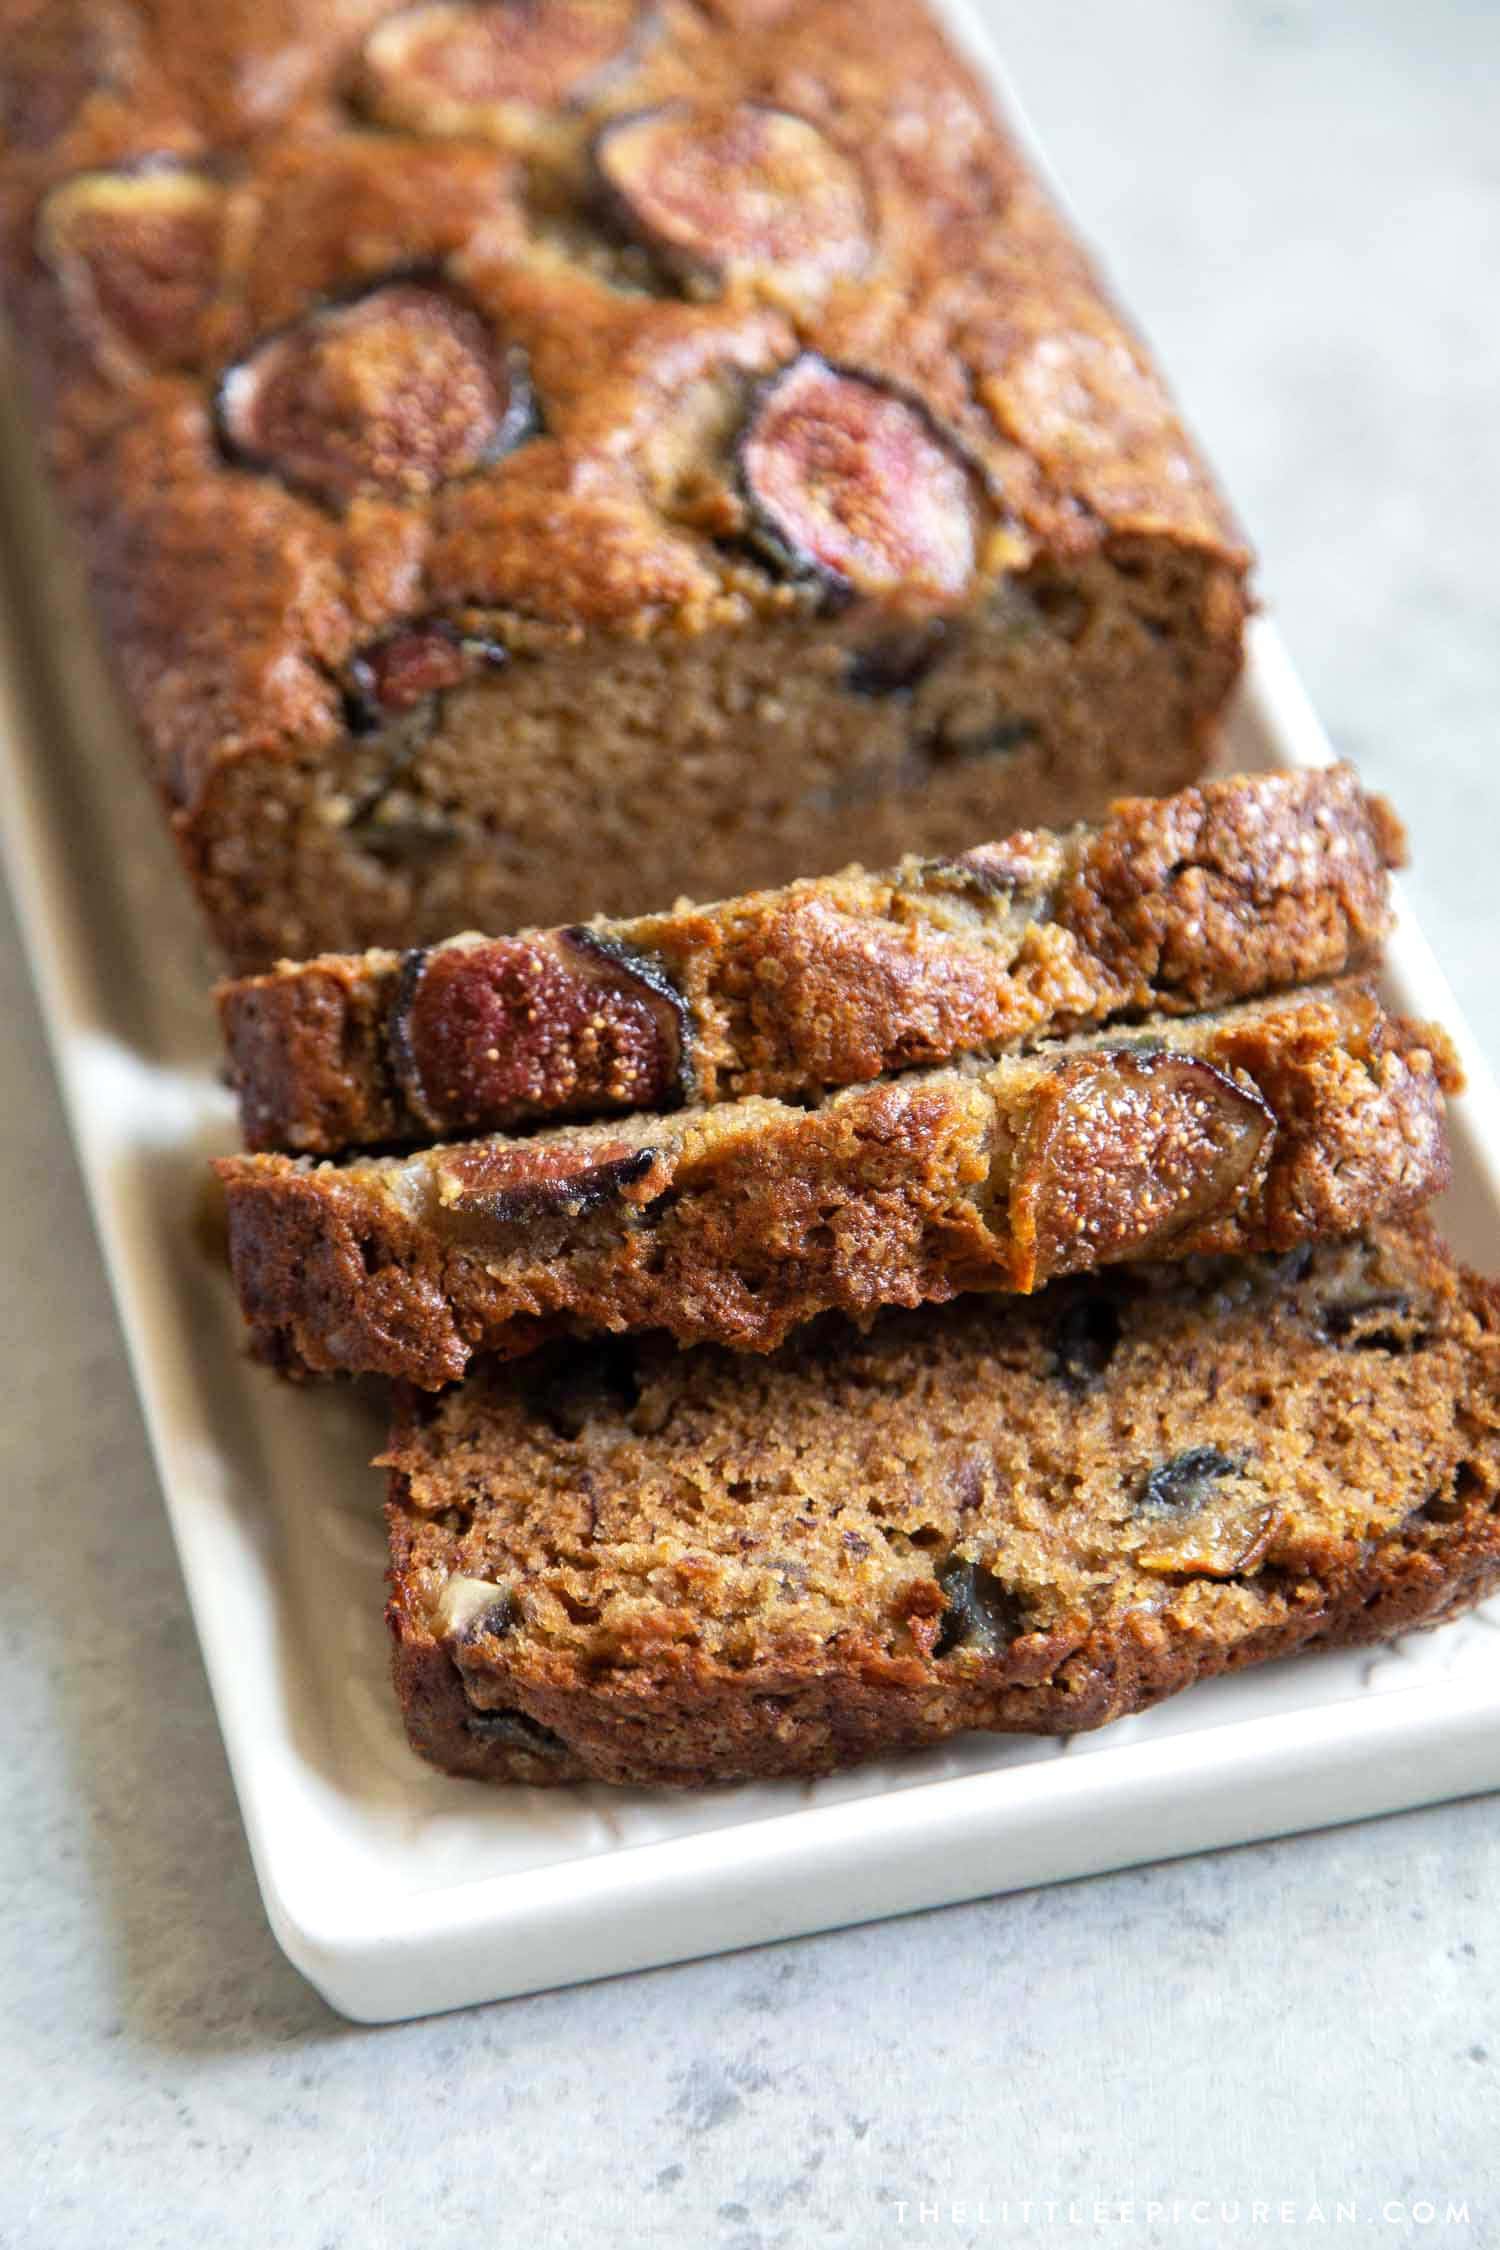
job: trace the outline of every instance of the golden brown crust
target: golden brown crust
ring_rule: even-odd
[[[945,1301],[964,1289],[1029,1290],[1052,1276],[1122,1259],[1282,1248],[1420,1206],[1447,1181],[1442,1094],[1459,1080],[1441,1032],[1384,1016],[1367,986],[1349,981],[1198,1018],[1149,1020],[1125,1037],[1102,1033],[997,1062],[901,1076],[836,1094],[809,1110],[761,1100],[464,1143],[339,1166],[269,1155],[222,1160],[236,1285],[260,1352],[288,1370],[369,1370],[436,1387],[457,1377],[475,1352],[525,1352],[562,1323],[610,1330],[663,1328],[683,1344],[711,1340],[762,1353],[825,1309],[865,1318],[883,1306]]]
[[[459,938],[421,954],[329,956],[221,986],[219,1011],[248,1147],[315,1154],[508,1128],[533,1119],[765,1096],[795,1100],[901,1069],[1085,1029],[1134,1011],[1194,1012],[1355,968],[1372,955],[1389,923],[1386,868],[1400,862],[1404,841],[1389,807],[1363,795],[1350,768],[1217,780],[1169,799],[1122,802],[1106,825],[1061,834],[1024,833],[945,862],[909,860],[888,875],[849,874],[710,906],[513,938]]]
[[[480,1779],[690,1786],[824,1770],[933,1743],[967,1727],[1042,1734],[1094,1727],[1205,1678],[1308,1648],[1355,1646],[1444,1621],[1500,1583],[1500,1302],[1494,1288],[1456,1269],[1421,1227],[1320,1249],[1289,1267],[1209,1264],[1107,1284],[1070,1284],[1025,1303],[984,1301],[886,1318],[868,1338],[816,1330],[768,1363],[650,1351],[561,1419],[530,1379],[492,1368],[440,1401],[400,1400],[388,1458],[394,1679],[414,1749],[444,1770]],[[1260,1541],[1227,1560],[1145,1551],[1193,1472],[1273,1518]],[[1106,1346],[1081,1372],[1067,1353],[1103,1314]]]
[[[1045,593],[1050,575],[1105,557],[1124,584],[1144,555],[1207,563],[1207,581],[1170,597],[1190,687],[1171,734],[1131,752],[1143,782],[1192,760],[1237,665],[1246,556],[1152,369],[940,30],[911,0],[814,1],[793,11],[623,6],[616,65],[557,81],[557,97],[509,101],[455,121],[409,61],[373,66],[365,35],[391,15],[385,0],[234,5],[205,18],[174,0],[2,0],[6,79],[0,115],[0,282],[37,399],[48,463],[81,525],[119,674],[194,874],[232,954],[264,963],[277,942],[247,898],[292,834],[310,872],[279,909],[282,930],[396,924],[400,906],[377,903],[380,868],[355,858],[340,874],[348,895],[313,898],[314,841],[293,820],[299,771],[316,766],[326,832],[354,757],[345,711],[363,650],[434,615],[511,649],[569,648],[581,634],[657,639],[668,668],[686,638],[751,635],[817,604],[810,584],[753,556],[735,439],[757,383],[809,352],[914,404],[974,475],[974,569],[955,606],[972,611],[1007,577]],[[670,270],[600,217],[588,152],[603,122],[681,102],[792,117],[862,182],[869,255],[853,255],[851,203],[833,262],[752,256],[711,280]],[[357,364],[308,328],[324,307],[393,281],[409,291],[442,290],[462,311],[446,387],[398,379],[394,327]],[[386,433],[310,474],[306,418],[244,416],[269,338],[289,338],[324,431],[352,401]],[[485,436],[471,343],[477,321],[538,410]],[[240,767],[272,801],[263,838],[237,835],[230,797]],[[474,408],[470,446],[446,443],[459,394]]]

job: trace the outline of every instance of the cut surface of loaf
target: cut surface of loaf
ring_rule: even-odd
[[[1390,924],[1387,869],[1402,862],[1404,842],[1396,816],[1343,766],[1321,771],[1233,777],[1158,800],[1124,801],[1101,826],[1021,833],[948,859],[907,859],[887,874],[855,870],[717,904],[510,937],[465,935],[427,949],[322,957],[221,986],[219,1011],[248,1147],[314,1154],[499,1130],[540,1118],[660,1109],[761,1095],[796,1100],[893,1071],[1081,1030],[1149,1009],[1184,1014],[1341,973],[1370,959]]]
[[[45,462],[82,537],[114,664],[210,923],[234,964],[640,911],[680,893],[712,897],[1098,811],[1120,791],[1165,792],[1196,777],[1240,662],[1248,559],[1158,377],[970,72],[918,0],[662,0],[483,8],[314,0],[197,13],[115,0],[0,0],[0,289],[33,394]]]
[[[764,1099],[460,1143],[338,1165],[272,1155],[221,1159],[235,1284],[261,1354],[290,1371],[370,1370],[436,1387],[460,1375],[475,1352],[526,1352],[559,1327],[666,1330],[681,1344],[711,1341],[764,1352],[823,1310],[865,1317],[882,1307],[944,1300],[965,1289],[1030,1290],[1050,1278],[1121,1259],[1280,1248],[1419,1206],[1447,1181],[1443,1094],[1459,1082],[1443,1033],[1384,1013],[1365,982],[1349,979],[1199,1017],[1148,1019],[1124,1037],[1104,1031],[1002,1059],[883,1079],[804,1108]]]
[[[1136,1267],[1058,1284],[1030,1300],[987,1298],[886,1316],[867,1334],[824,1321],[768,1359],[622,1340],[555,1347],[537,1364],[486,1367],[442,1397],[401,1397],[386,1459],[395,1680],[413,1747],[448,1772],[493,1780],[687,1785],[817,1773],[975,1729],[1068,1733],[1147,1706],[1199,1679],[1309,1647],[1357,1644],[1437,1621],[1480,1599],[1500,1578],[1500,1302],[1417,1227],[1308,1248],[1287,1257]]]

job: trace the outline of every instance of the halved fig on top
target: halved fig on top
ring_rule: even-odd
[[[839,369],[807,352],[762,387],[739,441],[739,464],[750,538],[780,567],[852,595],[910,594],[935,601],[960,596],[974,572],[980,517],[975,474],[922,406],[872,378]]]
[[[367,110],[387,124],[431,134],[504,138],[531,115],[576,103],[594,92],[603,78],[633,56],[651,12],[636,0],[472,0],[472,4],[445,4],[409,7],[384,20],[370,35],[364,47],[363,99]]]
[[[611,120],[593,144],[596,176],[607,213],[622,229],[640,240],[674,279],[695,293],[712,294],[732,283],[774,277],[803,294],[819,290],[841,275],[859,273],[869,260],[867,201],[858,167],[816,127],[795,113],[751,101],[713,106],[680,101]]]
[[[1100,1050],[1060,1062],[1040,1089],[1023,1143],[1015,1152],[1009,1201],[1017,1287],[1028,1291],[1053,1277],[1125,1257],[1155,1256],[1187,1228],[1231,1209],[1262,1179],[1275,1129],[1274,1114],[1261,1096],[1201,1059],[1165,1051]]]
[[[656,1165],[656,1151],[621,1140],[604,1140],[582,1145],[564,1138],[557,1141],[481,1141],[443,1151],[435,1176],[439,1216],[461,1237],[482,1237],[490,1230],[551,1218],[577,1219],[627,1197],[629,1191],[647,1179]]]
[[[501,456],[533,427],[531,391],[520,353],[501,344],[475,308],[438,281],[403,278],[381,282],[351,299],[322,307],[265,340],[227,373],[219,388],[220,433],[231,452],[334,505],[363,494],[415,499]]]
[[[407,955],[386,1026],[392,1067],[409,1109],[431,1132],[478,1131],[529,1113],[671,1107],[682,1100],[686,1002],[654,959],[583,929],[472,945],[453,945]]]
[[[218,294],[224,250],[226,191],[217,180],[166,159],[130,167],[79,173],[54,188],[41,205],[37,226],[37,250],[55,274],[78,324],[138,367],[185,368],[196,364],[204,349],[204,321]]]

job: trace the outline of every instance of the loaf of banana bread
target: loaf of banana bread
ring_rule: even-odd
[[[966,845],[1018,825],[1096,813],[1120,791],[1164,792],[1193,779],[1240,660],[1247,557],[1156,376],[965,64],[917,0],[514,0],[392,8],[387,0],[290,0],[204,9],[173,0],[0,0],[0,287],[33,393],[44,457],[79,529],[118,675],[210,922],[234,964],[613,915]]]
[[[1147,1010],[1184,1014],[1343,972],[1372,956],[1389,924],[1387,868],[1401,861],[1404,837],[1388,805],[1364,795],[1349,767],[1216,781],[1166,799],[1122,801],[1101,827],[1022,833],[949,859],[906,859],[891,873],[852,871],[714,905],[512,937],[462,936],[428,949],[322,957],[223,985],[219,1011],[248,1147],[316,1154],[493,1131],[533,1120],[764,1096],[796,1100],[893,1071],[1079,1030]]]
[[[390,1610],[396,1683],[413,1747],[448,1772],[492,1780],[690,1785],[824,1771],[977,1728],[1037,1734],[1091,1728],[1212,1675],[1306,1648],[1372,1642],[1452,1615],[1500,1583],[1500,1299],[1417,1230],[1389,1230],[1272,1259],[1121,1268],[1018,1300],[992,1297],[886,1316],[868,1333],[822,1321],[767,1359],[625,1339],[552,1347],[540,1362],[484,1368],[441,1398],[403,1394],[389,1445]]]
[[[475,1352],[524,1353],[560,1328],[664,1329],[680,1343],[717,1342],[764,1353],[825,1309],[865,1318],[882,1307],[945,1300],[966,1289],[1030,1290],[1051,1278],[1122,1259],[1283,1248],[1422,1205],[1447,1179],[1442,1093],[1458,1081],[1447,1042],[1437,1029],[1384,1015],[1366,984],[1352,979],[1195,1018],[1151,1018],[1129,1035],[1095,1033],[1012,1057],[887,1078],[802,1109],[766,1098],[457,1144],[338,1165],[269,1154],[221,1160],[234,1278],[260,1354],[290,1371],[379,1371],[435,1388],[459,1376]]]

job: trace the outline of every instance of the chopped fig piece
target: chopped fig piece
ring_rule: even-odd
[[[870,256],[866,199],[858,167],[813,125],[796,114],[753,101],[717,106],[680,101],[608,121],[595,140],[594,161],[603,209],[622,230],[640,240],[669,275],[694,293],[713,293],[733,284],[775,279],[803,293],[824,289],[837,277],[860,272]]]
[[[364,105],[386,124],[430,134],[503,138],[527,118],[585,98],[606,75],[632,57],[650,11],[633,0],[489,0],[489,4],[440,4],[411,7],[385,19],[368,37],[364,51]]]
[[[480,1741],[494,1742],[544,1758],[565,1757],[568,1747],[560,1736],[519,1710],[511,1709],[488,1711],[472,1709],[464,1721],[468,1733]]]
[[[1157,1256],[1186,1228],[1230,1209],[1262,1178],[1276,1121],[1264,1099],[1207,1062],[1168,1051],[1145,1052],[1115,1047],[1059,1062],[1040,1090],[1032,1122],[1014,1160],[1010,1198],[1016,1286],[1027,1291],[1054,1277],[1120,1257]]]
[[[929,756],[936,764],[959,764],[1009,756],[1035,739],[1040,731],[1036,722],[1027,718],[999,716],[978,728],[957,728],[941,723],[927,740],[926,747]]]
[[[987,1656],[999,1654],[1028,1629],[1024,1604],[1009,1587],[972,1559],[954,1557],[940,1571],[937,1583],[947,1603],[933,1648],[934,1657],[942,1657],[960,1648]]]
[[[350,669],[358,690],[382,711],[408,712],[429,695],[459,684],[466,670],[461,640],[453,628],[435,625],[399,632],[366,649],[354,658]]]
[[[1201,1508],[1210,1494],[1211,1487],[1223,1478],[1236,1474],[1240,1466],[1235,1459],[1211,1447],[1193,1447],[1150,1472],[1137,1505],[1139,1511],[1152,1514],[1185,1513]]]
[[[918,625],[886,632],[851,655],[845,673],[843,686],[851,694],[872,700],[909,696],[933,670],[942,653],[948,630],[944,620],[932,619]]]
[[[231,451],[253,465],[269,468],[332,505],[366,492],[402,499],[425,496],[446,480],[465,475],[514,447],[533,427],[531,391],[519,352],[500,347],[476,309],[435,282],[408,279],[383,282],[357,297],[315,311],[265,341],[225,374],[217,400],[221,432]]]
[[[965,854],[931,859],[922,863],[923,879],[928,885],[954,893],[989,899],[1023,899],[1031,910],[1045,912],[1037,859],[1003,844],[980,845]]]
[[[513,1629],[522,1614],[512,1592],[501,1584],[466,1576],[456,1576],[446,1583],[433,1615],[434,1630],[443,1638],[463,1643],[482,1636],[502,1637]]]
[[[1094,1290],[1071,1301],[1060,1315],[1054,1332],[1055,1370],[1068,1389],[1081,1396],[1105,1374],[1122,1336],[1119,1308],[1113,1299]]]
[[[624,1200],[629,1190],[647,1179],[656,1164],[656,1151],[621,1141],[603,1142],[582,1151],[565,1140],[474,1144],[445,1151],[437,1179],[439,1211],[467,1232],[475,1224],[503,1227],[545,1218],[580,1218],[611,1203]]]
[[[479,667],[502,668],[510,659],[504,644],[466,636],[448,621],[429,618],[363,648],[350,662],[350,678],[363,722],[354,726],[356,732],[372,732],[388,715],[408,714],[428,697],[459,685]]]
[[[434,1133],[483,1130],[537,1112],[621,1108],[661,1110],[684,1099],[685,1001],[657,962],[585,929],[408,954],[388,1018],[388,1045],[395,1074],[413,1114]]]
[[[1211,1447],[1194,1447],[1151,1471],[1137,1505],[1137,1514],[1171,1523],[1171,1535],[1137,1551],[1136,1566],[1153,1574],[1227,1578],[1254,1570],[1264,1558],[1280,1521],[1279,1512],[1258,1488],[1243,1478],[1243,1464]]]
[[[630,1338],[603,1337],[571,1344],[529,1397],[529,1402],[561,1439],[576,1441],[596,1417],[603,1414],[628,1415],[639,1402],[640,1388],[634,1345]]]
[[[1330,1341],[1352,1350],[1380,1350],[1397,1356],[1409,1352],[1425,1339],[1425,1330],[1414,1320],[1415,1308],[1410,1297],[1401,1291],[1385,1291],[1328,1303],[1321,1310],[1320,1323]]]
[[[383,799],[352,818],[342,833],[359,849],[383,865],[394,869],[419,867],[455,849],[462,839],[459,823],[436,806],[397,811],[388,800]]]
[[[857,595],[906,594],[939,601],[960,595],[974,571],[979,521],[977,490],[971,470],[923,407],[871,379],[838,370],[808,352],[762,388],[740,441],[739,455],[750,537],[781,569],[818,578],[837,591]]]
[[[39,253],[53,270],[78,324],[137,367],[191,368],[204,351],[204,319],[216,300],[223,261],[226,195],[219,182],[164,158],[132,167],[75,174],[52,191],[41,206],[37,234]]]

